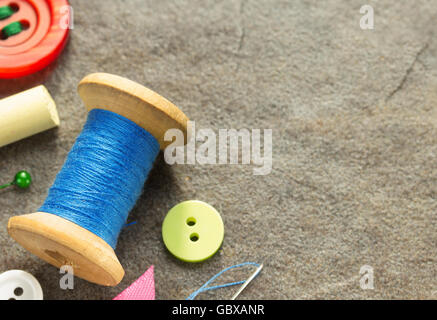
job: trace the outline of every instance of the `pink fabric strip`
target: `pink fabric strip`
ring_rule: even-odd
[[[146,272],[127,288],[114,298],[113,300],[155,300],[155,292],[154,269],[153,264]]]

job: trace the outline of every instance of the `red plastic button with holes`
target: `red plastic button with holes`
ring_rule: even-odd
[[[0,36],[0,78],[17,78],[34,73],[46,67],[54,61],[59,55],[65,46],[68,37],[70,16],[70,9],[67,0],[0,0],[0,7],[8,6],[14,13],[0,21],[0,33],[13,23],[20,22],[21,27],[21,31],[8,37]]]

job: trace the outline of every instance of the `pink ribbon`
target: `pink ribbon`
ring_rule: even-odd
[[[133,283],[127,288],[114,298],[113,300],[155,300],[155,292],[154,269],[153,264],[148,270]]]

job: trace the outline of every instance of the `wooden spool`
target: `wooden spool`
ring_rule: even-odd
[[[94,283],[107,286],[115,286],[121,281],[124,275],[124,271],[112,247],[95,234],[74,223],[55,215],[43,212],[38,212],[9,218],[8,231],[11,237],[32,253],[58,268],[64,265],[72,265],[75,275]],[[164,135],[167,130],[172,128],[181,129],[187,140],[187,123],[188,119],[185,114],[170,102],[156,93],[132,81],[118,76],[102,73],[87,75],[80,83],[78,90],[88,111],[96,108],[108,110],[119,114],[131,120],[152,134],[159,142],[162,151],[170,142],[164,140]]]

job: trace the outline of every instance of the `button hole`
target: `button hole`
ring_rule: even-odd
[[[22,29],[22,30],[26,30],[29,29],[30,25],[29,21],[27,20],[20,20],[21,25]]]
[[[190,236],[190,240],[194,242],[198,241],[199,239],[199,235],[196,233],[192,233]]]
[[[15,288],[14,292],[15,296],[20,296],[22,295],[24,291],[21,287],[16,287],[18,288]]]
[[[18,12],[19,10],[19,5],[16,3],[10,3],[9,6],[14,12]]]
[[[188,226],[194,226],[196,223],[196,219],[193,217],[189,217],[191,218],[188,218],[186,222]]]
[[[20,6],[14,2],[13,2],[9,4],[9,7],[13,10],[11,11],[18,12],[16,11],[20,10]]]

